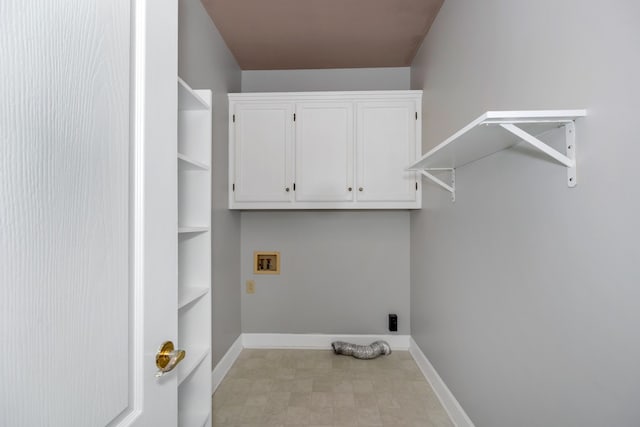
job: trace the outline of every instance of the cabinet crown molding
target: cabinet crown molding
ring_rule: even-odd
[[[228,94],[229,101],[249,101],[253,100],[260,101],[275,101],[280,100],[293,101],[316,100],[376,100],[405,99],[412,98],[421,100],[423,92],[422,90],[385,90],[381,91],[319,91],[297,92],[262,92],[232,93]]]

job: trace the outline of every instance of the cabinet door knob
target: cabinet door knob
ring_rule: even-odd
[[[288,188],[287,186],[285,189],[286,192],[289,192],[290,190],[289,186]]]
[[[363,191],[363,187],[359,187],[358,191],[359,190],[361,193]]]
[[[348,187],[348,191],[351,192],[352,191],[352,187]]]

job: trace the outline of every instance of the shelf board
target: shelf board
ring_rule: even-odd
[[[212,413],[211,411],[209,412],[208,412],[206,417],[203,422],[201,426],[202,427],[209,425],[210,425],[209,421],[211,417]]]
[[[406,170],[454,169],[515,145],[522,140],[510,132],[505,131],[500,125],[505,124],[517,125],[522,130],[532,135],[538,135],[554,128],[559,127],[580,117],[586,116],[586,110],[539,110],[537,111],[488,111],[451,136],[424,155],[417,161],[409,166]]]
[[[209,293],[209,287],[181,287],[179,290],[178,309],[181,309],[189,304],[194,301]]]
[[[202,427],[206,425],[210,417],[210,413],[199,412],[191,413],[187,413],[183,411],[179,416],[179,426],[184,427]]]
[[[202,170],[207,171],[211,168],[207,164],[197,161],[184,154],[179,153],[177,154],[178,162],[178,166],[180,171],[187,170]]]
[[[200,348],[196,347],[188,352],[185,358],[178,367],[178,385],[181,385],[185,379],[189,377],[190,374],[194,372],[196,368],[200,365],[209,353],[209,348],[201,347]]]
[[[210,106],[198,95],[185,83],[182,79],[178,78],[178,109],[183,111],[192,110],[209,110]]]
[[[182,226],[178,227],[178,234],[197,233],[201,233],[209,231],[209,227],[191,227]]]

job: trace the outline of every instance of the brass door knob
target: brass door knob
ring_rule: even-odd
[[[165,341],[156,354],[156,365],[158,368],[158,372],[156,373],[156,377],[160,377],[171,371],[185,358],[186,354],[185,350],[175,349],[174,344],[170,341]]]

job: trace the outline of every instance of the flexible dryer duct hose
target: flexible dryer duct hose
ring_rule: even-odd
[[[376,341],[369,345],[360,345],[337,341],[331,344],[335,354],[339,354],[352,356],[358,359],[374,359],[381,355],[388,355],[392,352],[388,343],[384,341]]]

